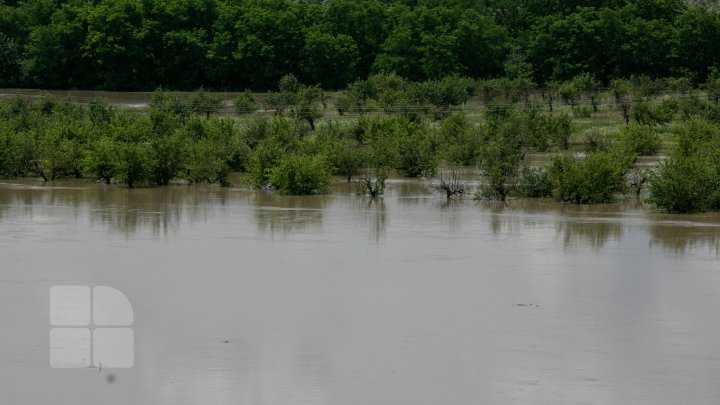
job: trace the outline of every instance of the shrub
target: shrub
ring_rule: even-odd
[[[222,99],[218,96],[205,91],[201,86],[199,89],[195,91],[190,99],[190,106],[195,113],[201,114],[205,114],[207,120],[209,119],[211,114],[216,113],[219,111],[223,104]]]
[[[444,157],[449,161],[456,164],[469,165],[473,165],[477,163],[480,153],[482,145],[482,140],[480,134],[467,119],[463,114],[455,114],[443,120],[440,124],[439,134],[441,139],[441,146],[444,151]]]
[[[657,171],[650,176],[649,185],[651,195],[649,200],[659,207],[669,211],[678,212],[689,212],[720,208],[720,132],[720,128],[702,119],[694,118],[689,121],[674,128],[676,135],[677,144],[666,160],[662,163]]]
[[[277,166],[271,169],[270,174],[270,180],[272,184],[279,189],[282,193],[294,195],[303,195],[322,194],[328,192],[331,182],[331,169],[323,157],[317,156],[290,155],[282,159]]]
[[[128,143],[118,143],[116,153],[116,161],[115,165],[117,178],[118,182],[125,184],[131,188],[140,184],[145,184],[149,182],[154,164],[151,148],[147,143]]]
[[[95,179],[110,185],[111,180],[115,177],[116,169],[117,146],[111,139],[104,137],[92,144],[83,161],[83,165],[85,173]]]
[[[3,124],[0,128],[0,176],[6,176],[15,177],[27,175],[32,163],[35,151],[35,143],[28,133],[16,131]]]
[[[355,192],[359,195],[368,195],[374,198],[384,194],[387,176],[387,170],[383,167],[376,167],[372,168],[368,168],[364,169],[355,184]]]
[[[225,148],[209,139],[201,139],[192,143],[189,149],[186,171],[186,176],[189,181],[195,183],[200,183],[204,182],[211,183],[217,183],[223,186],[229,185],[228,178],[230,172],[230,168],[225,158],[226,154]]]
[[[433,190],[444,193],[448,199],[454,197],[460,197],[464,196],[468,188],[468,183],[463,177],[457,169],[451,169],[449,170],[442,170],[439,175],[437,181],[432,186]]]
[[[489,136],[481,153],[479,166],[486,177],[488,183],[481,187],[476,197],[480,198],[493,199],[504,201],[513,190],[515,186],[519,169],[524,156],[522,149],[522,139],[509,122],[505,122],[497,128],[489,128]]]
[[[256,187],[263,187],[269,185],[270,179],[271,169],[276,166],[285,156],[298,149],[300,140],[299,131],[294,122],[288,119],[276,118],[272,122],[268,131],[270,135],[260,141],[250,155],[250,161],[247,169],[251,177],[252,184]]]
[[[661,208],[669,211],[682,213],[686,212],[703,211],[712,208],[720,208],[718,201],[720,194],[720,178],[717,168],[717,162],[713,165],[707,160],[692,156],[687,156],[677,153],[671,156],[662,163],[657,171],[651,175],[649,182],[650,196],[649,201]]]
[[[526,167],[521,170],[516,192],[521,197],[540,198],[549,197],[553,195],[555,183],[550,172],[547,168],[539,167]]]
[[[591,107],[583,105],[579,106],[578,106],[571,112],[573,113],[573,117],[578,118],[589,118],[593,115],[592,114],[593,111]]]
[[[189,99],[177,93],[166,92],[162,88],[158,88],[153,93],[149,103],[150,111],[160,111],[170,113],[179,117],[186,118],[192,112],[192,107]]]
[[[610,150],[613,146],[614,142],[614,137],[606,131],[602,130],[598,128],[590,128],[585,135],[585,142],[587,146],[587,152],[606,152]]]
[[[430,141],[427,135],[419,128],[413,128],[409,134],[401,135],[398,141],[399,162],[397,168],[403,175],[407,177],[430,176],[434,175],[437,165],[435,155]]]
[[[618,161],[611,153],[593,153],[582,159],[577,159],[566,156],[555,156],[549,168],[556,186],[555,197],[561,202],[586,203],[607,203],[613,201],[615,192],[619,190],[623,183],[624,169],[623,163]]]
[[[153,181],[159,185],[167,185],[176,176],[183,166],[185,158],[185,144],[179,133],[171,135],[161,135],[153,137],[150,142],[150,146],[152,151],[154,164],[152,170]]]
[[[234,100],[233,101],[233,105],[237,113],[241,115],[250,114],[258,111],[259,105],[252,94],[249,90],[245,90],[245,92],[243,93]]]
[[[640,155],[652,155],[658,152],[661,145],[661,140],[655,129],[651,127],[633,124],[621,131],[617,136],[617,138],[621,146],[627,150]]]

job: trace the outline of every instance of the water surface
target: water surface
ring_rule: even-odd
[[[393,181],[385,197],[375,201],[352,195],[348,186],[339,183],[331,196],[287,197],[263,191],[205,186],[177,186],[131,190],[82,182],[46,183],[0,180],[0,395],[2,404],[479,404],[707,404],[720,402],[720,323],[720,217],[716,214],[676,216],[657,212],[633,202],[596,206],[561,205],[550,201],[512,201],[506,204],[446,200],[430,192],[426,182]],[[49,367],[49,288],[55,285],[108,285],[125,292],[135,308],[135,367],[121,370],[62,370]]]

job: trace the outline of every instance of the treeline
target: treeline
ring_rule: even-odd
[[[293,76],[285,76],[269,101],[277,106],[272,117],[248,115],[240,118],[218,116],[218,98],[200,89],[191,98],[159,90],[154,93],[147,112],[118,111],[99,99],[85,105],[61,101],[48,96],[30,102],[21,98],[0,102],[0,177],[34,176],[49,180],[86,177],[102,182],[138,186],[165,185],[176,182],[229,184],[230,172],[244,172],[251,186],[292,194],[319,194],[328,192],[334,174],[354,182],[357,194],[382,195],[389,175],[438,178],[437,188],[450,197],[467,192],[467,184],[455,174],[438,169],[442,166],[476,166],[483,175],[474,197],[501,201],[511,197],[551,198],[570,203],[608,203],[620,193],[644,196],[661,208],[677,212],[720,210],[720,102],[711,90],[699,95],[652,97],[665,81],[617,80],[612,83],[615,114],[628,112],[628,124],[580,131],[574,118],[582,108],[565,96],[569,108],[550,110],[550,106],[541,101],[515,104],[491,100],[481,116],[471,121],[467,115],[445,110],[447,100],[440,96],[426,109],[388,109],[382,113],[328,121],[307,117],[310,112],[322,114],[322,98],[316,87],[300,84]],[[387,94],[424,94],[417,89],[449,95],[466,88],[468,81],[458,77],[412,84],[388,74],[382,81],[404,84],[385,88],[359,101],[348,95],[351,104],[380,105]],[[657,169],[641,169],[634,164],[638,156],[657,154],[664,146],[668,156]],[[257,108],[257,102],[246,92],[233,103],[244,115]],[[532,152],[551,152],[548,165],[531,166],[525,156]],[[558,87],[582,88],[587,79],[581,76]],[[375,77],[356,85],[362,88],[382,79]],[[581,153],[569,150],[572,145],[583,148]],[[591,102],[582,113],[592,115]],[[611,113],[607,105],[598,114]]]
[[[584,73],[606,85],[613,79],[638,75],[657,77],[682,76],[699,83],[705,80],[709,67],[720,65],[720,15],[702,2],[687,3],[680,0],[443,0],[330,0],[324,1],[256,0],[5,0],[0,6],[0,86],[124,90],[152,89],[161,86],[172,89],[192,89],[199,88],[268,90],[283,76],[290,73],[307,83],[330,89],[342,88],[373,73],[393,72],[410,81],[423,81],[455,74],[476,79],[497,77],[522,78],[538,83],[567,80]]]

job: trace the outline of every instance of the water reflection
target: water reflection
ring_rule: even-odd
[[[684,254],[689,251],[705,249],[717,256],[720,255],[720,227],[716,224],[699,224],[693,225],[673,223],[651,223],[649,227],[650,237],[649,247],[661,246],[664,250],[677,254]]]
[[[717,270],[720,214],[671,215],[624,203],[595,206],[562,205],[550,200],[513,200],[503,203],[451,200],[428,193],[420,180],[414,195],[411,181],[391,182],[386,196],[375,200],[352,194],[344,183],[327,196],[291,197],[269,192],[208,186],[178,186],[132,190],[83,182],[0,184],[0,317],[12,326],[1,331],[0,380],[13,389],[3,391],[3,403],[58,404],[89,403],[100,397],[107,404],[275,403],[348,404],[401,403],[516,404],[539,403],[617,403],[617,398],[634,397],[634,403],[650,404],[717,403],[720,388],[713,380],[720,370],[720,328],[714,318],[720,309],[720,274]],[[97,372],[58,373],[48,366],[47,291],[53,285],[111,285],[128,294],[136,311],[136,367],[118,371],[113,385]]]
[[[597,250],[602,249],[608,241],[619,241],[623,234],[622,225],[617,220],[609,219],[607,220],[599,219],[587,221],[579,221],[575,220],[561,221],[557,223],[557,233],[562,241],[565,248],[575,248],[587,245]]]
[[[367,227],[368,231],[369,239],[378,242],[385,238],[387,226],[387,217],[385,200],[381,197],[378,198],[362,197],[353,200],[353,209],[361,213],[361,219],[363,224]]]
[[[469,198],[449,200],[431,191],[428,180],[394,180],[388,183],[387,195],[374,199],[352,194],[352,184],[341,182],[334,183],[333,194],[325,196],[285,196],[275,192],[201,185],[180,185],[164,187],[130,189],[98,184],[84,180],[66,180],[50,184],[33,180],[0,181],[0,220],[4,222],[28,221],[36,225],[58,221],[71,221],[78,226],[102,227],[111,233],[128,237],[144,232],[155,238],[174,233],[184,227],[194,227],[231,217],[254,224],[259,235],[287,238],[297,234],[322,233],[324,220],[331,216],[333,222],[341,221],[350,229],[361,225],[370,240],[377,242],[385,240],[390,226],[390,212],[394,212],[398,223],[407,220],[423,224],[431,234],[435,225],[442,226],[439,236],[472,232],[471,222],[479,222],[497,239],[513,238],[530,233],[552,237],[565,249],[577,249],[587,246],[599,252],[611,242],[620,244],[629,228],[638,229],[644,234],[651,249],[658,247],[671,253],[682,254],[698,249],[707,249],[720,256],[720,214],[675,215],[659,213],[633,200],[614,204],[586,205],[560,204],[548,199],[521,199],[504,202],[475,201]]]
[[[273,238],[277,236],[288,237],[294,233],[320,231],[322,227],[323,214],[331,196],[287,196],[269,191],[252,192],[253,198],[254,217],[259,233],[269,235]]]

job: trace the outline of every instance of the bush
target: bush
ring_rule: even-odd
[[[432,184],[432,189],[438,192],[445,194],[446,198],[460,197],[464,196],[469,187],[468,183],[457,169],[450,169],[441,171],[436,182]]]
[[[674,154],[661,164],[659,169],[650,178],[649,182],[650,196],[649,201],[661,208],[669,211],[683,213],[688,212],[703,211],[713,208],[720,208],[720,175],[717,168],[718,161],[714,165],[709,161],[701,158],[679,154]]]
[[[125,184],[132,189],[135,185],[147,184],[150,180],[154,163],[151,148],[147,143],[120,143],[117,147],[116,161],[115,165],[118,182]]]
[[[18,132],[4,125],[0,127],[0,176],[18,177],[27,175],[32,163],[35,150],[35,144],[27,132]]]
[[[519,169],[524,156],[522,148],[522,139],[511,122],[507,121],[501,124],[496,128],[489,128],[488,138],[482,151],[478,165],[486,177],[488,184],[481,187],[476,197],[480,198],[504,201],[513,190],[516,184]]]
[[[205,114],[207,120],[210,118],[211,114],[218,112],[223,105],[222,99],[218,96],[205,91],[201,86],[199,89],[195,91],[190,99],[190,104],[192,111],[198,114]]]
[[[259,105],[249,90],[244,90],[246,91],[236,98],[233,102],[236,112],[241,115],[250,114],[258,111]]]
[[[657,153],[661,145],[661,140],[655,129],[651,127],[634,124],[622,130],[618,135],[617,138],[621,146],[625,148],[628,151],[642,155],[652,155]]]
[[[521,170],[516,192],[521,197],[540,198],[551,197],[553,194],[555,184],[550,172],[547,168],[539,167],[526,167]]]
[[[720,209],[720,128],[702,119],[694,118],[684,124],[680,125],[675,128],[677,144],[666,160],[662,163],[657,171],[650,176],[649,185],[651,195],[649,200],[659,207],[669,211],[682,212],[704,211],[710,209]]]
[[[449,161],[456,164],[469,165],[475,165],[479,158],[482,145],[482,139],[479,133],[463,114],[455,114],[443,120],[440,124],[439,134],[441,139],[441,147],[444,151],[444,157]]]
[[[590,118],[592,115],[593,111],[591,107],[583,105],[579,106],[578,106],[571,112],[573,113],[573,117],[578,118]]]
[[[200,183],[204,182],[211,183],[217,183],[224,187],[229,185],[228,177],[230,173],[230,168],[225,158],[226,154],[223,147],[215,143],[208,139],[202,139],[194,142],[190,145],[187,160],[185,176],[187,180],[193,183]]]
[[[367,168],[363,170],[359,178],[355,183],[355,192],[359,195],[368,195],[374,198],[384,194],[387,176],[387,170],[383,167],[376,167],[371,169]]]
[[[577,159],[566,156],[554,156],[549,169],[556,185],[555,198],[562,202],[585,203],[607,203],[613,201],[615,192],[619,190],[623,184],[624,178],[624,165],[614,155],[607,153],[593,153],[582,159]]]
[[[276,118],[272,122],[268,131],[269,135],[260,141],[250,155],[250,161],[247,169],[251,177],[252,184],[256,187],[262,187],[267,186],[270,182],[270,176],[272,168],[278,165],[281,160],[290,153],[297,151],[300,142],[299,131],[294,122],[286,119]]]
[[[322,194],[328,192],[331,182],[331,169],[323,157],[319,156],[290,155],[282,159],[277,166],[271,169],[270,174],[270,180],[272,184],[279,189],[282,193],[294,195],[305,195]]]
[[[399,162],[397,168],[404,176],[408,177],[431,176],[435,174],[437,163],[431,143],[427,135],[419,128],[411,129],[412,132],[401,137],[398,141]]]
[[[83,161],[83,165],[85,173],[95,179],[110,185],[112,179],[115,177],[116,169],[117,146],[111,139],[104,137],[92,144]]]
[[[606,131],[598,128],[590,128],[585,135],[585,142],[587,146],[587,152],[607,152],[613,147],[614,143],[614,137]]]

